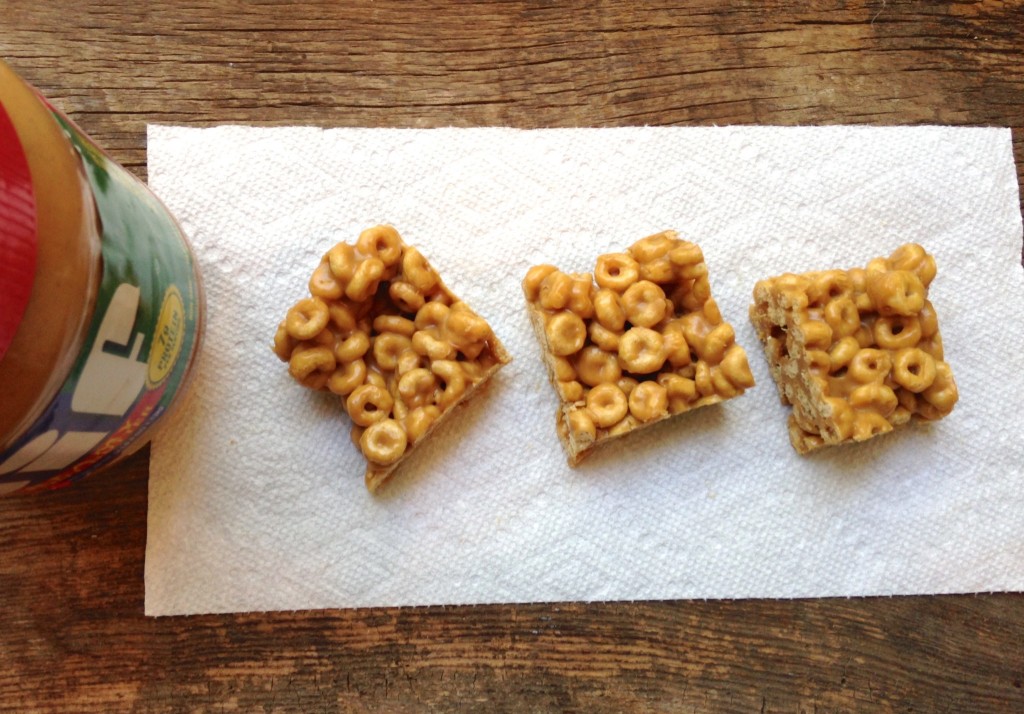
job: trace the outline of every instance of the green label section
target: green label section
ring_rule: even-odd
[[[103,266],[100,289],[85,345],[63,387],[40,419],[11,449],[0,455],[0,490],[43,490],[63,487],[109,464],[128,449],[164,413],[185,380],[198,345],[202,316],[202,300],[194,259],[178,225],[160,201],[140,181],[110,159],[72,123],[55,111],[54,115],[81,156],[88,181],[92,187],[102,233],[101,247]]]

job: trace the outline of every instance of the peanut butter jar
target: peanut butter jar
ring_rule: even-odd
[[[199,349],[205,308],[196,259],[178,223],[143,183],[111,159],[78,128],[0,61],[0,494],[58,489],[103,469],[145,443],[154,426],[184,392]]]

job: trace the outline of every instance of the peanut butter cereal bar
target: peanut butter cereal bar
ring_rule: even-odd
[[[272,349],[287,365],[293,378],[307,388],[330,391],[339,396],[354,425],[351,435],[367,460],[365,483],[370,492],[377,490],[418,445],[460,404],[468,399],[511,359],[486,321],[450,291],[417,248],[406,244],[392,226],[381,225],[363,231],[354,245],[338,243],[325,254],[309,280],[310,296],[294,304],[278,327]]]
[[[640,239],[626,251],[599,256],[593,274],[565,274],[550,264],[531,267],[522,283],[532,323],[560,403],[556,419],[557,432],[567,452],[569,465],[576,466],[599,445],[673,416],[740,395],[755,384],[743,348],[735,343],[733,328],[724,321],[712,296],[702,251],[696,244],[680,239],[673,230]]]
[[[928,287],[936,274],[935,259],[918,244],[905,244],[887,258],[873,259],[865,268],[786,274],[757,282],[749,315],[761,340],[783,404],[793,405],[787,426],[792,444],[801,455],[828,445],[863,441],[907,423],[912,417],[932,421],[948,415],[959,397],[950,366],[945,362],[937,315],[928,298]]]

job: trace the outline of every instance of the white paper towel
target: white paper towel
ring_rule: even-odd
[[[1021,215],[1009,130],[977,128],[640,128],[560,130],[453,129],[407,130],[153,126],[149,131],[149,182],[180,220],[197,248],[208,297],[208,329],[191,399],[152,446],[144,608],[150,615],[332,607],[578,600],[824,596],[1024,590],[1024,408],[1024,285],[1021,266]],[[489,389],[410,458],[383,494],[372,497],[363,486],[363,461],[348,437],[349,423],[336,399],[297,387],[268,346],[287,306],[305,294],[308,275],[327,248],[378,222],[392,223],[434,263],[450,287],[489,320],[514,357]],[[554,431],[555,404],[525,312],[519,281],[532,263],[553,263],[568,271],[590,272],[597,256],[669,227],[703,246],[715,297],[748,354],[758,385],[741,398],[656,426],[570,470]],[[919,241],[935,254],[940,271],[930,291],[962,398],[950,417],[933,425],[915,425],[862,445],[799,458],[788,443],[786,418],[746,313],[755,280],[782,272],[861,265],[907,241]]]

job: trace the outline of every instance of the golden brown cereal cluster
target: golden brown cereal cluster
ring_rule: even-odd
[[[680,239],[673,230],[640,239],[625,252],[601,255],[592,274],[567,274],[548,264],[530,268],[522,284],[533,324],[542,345],[551,380],[561,400],[557,421],[559,435],[568,452],[570,465],[576,465],[599,444],[674,415],[734,397],[755,384],[743,349],[735,341],[733,328],[723,320],[711,293],[707,269],[699,246]]]
[[[416,248],[405,244],[394,227],[381,225],[362,231],[355,245],[339,243],[324,256],[309,280],[310,297],[295,303],[277,329],[273,349],[299,383],[314,390],[328,390],[341,397],[354,426],[352,435],[368,462],[365,481],[371,492],[381,485],[415,445],[421,442],[447,412],[464,400],[510,359],[487,322],[457,298]]]
[[[750,315],[765,351],[783,403],[794,406],[789,421],[790,440],[800,454],[824,446],[867,439],[909,422],[912,416],[927,420],[940,419],[951,411],[959,396],[951,370],[945,360],[936,312],[928,299],[928,287],[936,273],[935,259],[917,244],[905,244],[887,258],[874,259],[863,268],[782,275],[756,283]]]

